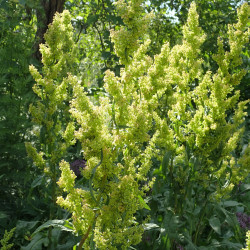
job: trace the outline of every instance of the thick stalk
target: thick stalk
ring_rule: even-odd
[[[82,250],[82,247],[88,237],[90,232],[92,228],[92,225],[90,224],[86,233],[82,238],[79,244],[78,249],[78,250]]]
[[[87,231],[85,235],[84,234],[79,244],[78,249],[78,250],[82,250],[83,245],[88,237],[90,233],[93,226],[94,224],[95,226],[95,222],[99,214],[97,212],[99,211],[95,211],[95,216],[93,221],[94,222],[90,224]]]

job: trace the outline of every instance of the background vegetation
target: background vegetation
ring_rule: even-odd
[[[29,106],[39,99],[32,90],[34,80],[29,70],[29,65],[34,65],[40,73],[44,69],[38,45],[45,42],[44,37],[56,11],[69,10],[72,16],[72,40],[78,53],[75,61],[65,65],[67,72],[61,72],[57,78],[58,82],[70,72],[76,75],[90,98],[95,102],[104,94],[104,71],[109,70],[114,71],[116,75],[120,75],[120,69],[124,66],[114,52],[114,46],[110,37],[110,29],[117,30],[124,22],[111,0],[72,1],[58,0],[35,1],[27,0],[0,0],[0,183],[0,237],[2,246],[13,243],[9,248],[14,249],[72,249],[82,238],[72,234],[73,227],[70,220],[70,213],[55,204],[55,198],[60,192],[55,185],[61,175],[55,160],[47,174],[28,157],[24,142],[29,142],[35,147],[42,150],[45,148],[47,155],[51,155],[46,136],[48,131],[46,127],[37,125],[29,112]],[[207,198],[213,191],[213,184],[205,193],[199,183],[191,182],[188,193],[183,193],[179,182],[172,182],[173,176],[166,170],[173,164],[175,156],[169,151],[164,154],[163,161],[154,159],[148,178],[156,177],[156,184],[147,193],[146,201],[151,210],[146,207],[135,214],[141,223],[149,214],[152,218],[146,225],[141,243],[130,249],[240,249],[244,246],[246,231],[250,229],[250,180],[248,176],[234,187],[229,196],[225,197],[219,202],[208,202]],[[229,50],[227,36],[227,25],[237,22],[236,8],[244,1],[214,1],[196,0],[200,26],[208,37],[201,47],[204,71],[208,69],[214,73],[217,69],[217,63],[212,59],[212,55],[217,53],[217,36],[223,37],[225,51]],[[166,1],[151,0],[145,2],[146,13],[154,12],[154,17],[149,25],[148,36],[152,41],[146,54],[153,56],[160,53],[162,45],[168,40],[171,47],[182,42],[182,27],[186,22],[191,1],[174,0]],[[69,146],[63,157],[71,163],[71,167],[78,169],[86,165],[81,153],[81,146],[79,142]],[[236,159],[241,157],[249,142],[249,119],[245,119],[245,132],[233,154]],[[246,74],[235,88],[241,91],[240,101],[249,100],[249,74]],[[65,114],[69,108],[69,100],[65,100],[64,104],[56,111],[57,116],[62,116],[62,126],[66,126],[69,119]],[[236,70],[249,69],[249,44],[243,48],[242,56],[243,62]],[[191,164],[196,167],[200,160],[189,154]],[[60,143],[59,136],[54,128],[55,142]],[[172,200],[173,189],[179,202]],[[233,115],[233,110],[229,108],[227,116]],[[175,177],[183,173],[176,171]],[[189,228],[188,232],[182,228]],[[81,181],[80,174],[77,180]]]

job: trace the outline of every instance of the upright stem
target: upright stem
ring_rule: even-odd
[[[96,210],[95,212],[95,216],[93,221],[94,222],[90,224],[87,231],[85,235],[84,234],[79,244],[78,249],[78,250],[82,250],[82,247],[88,237],[91,230],[93,226],[91,225],[94,225],[96,220],[98,216],[98,214]]]
[[[92,228],[92,225],[90,224],[86,233],[82,238],[78,247],[78,250],[82,250],[82,247],[84,243],[88,237],[90,232]]]
[[[206,199],[205,203],[203,207],[204,207],[202,214],[199,219],[197,226],[196,225],[196,230],[194,240],[194,244],[198,243],[197,242],[197,239],[200,227],[201,222],[205,214],[207,202],[208,202],[208,199]]]
[[[55,208],[56,198],[56,168],[54,164],[52,164],[51,171],[53,175],[52,174],[52,179],[51,196],[50,212],[49,216],[50,220],[54,219]],[[49,244],[51,245],[52,232],[52,228],[50,225],[48,232]]]

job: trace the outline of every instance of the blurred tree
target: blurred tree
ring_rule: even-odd
[[[35,8],[36,16],[38,22],[37,24],[36,37],[36,41],[34,45],[34,55],[36,59],[41,60],[41,55],[39,51],[39,44],[44,43],[44,35],[46,32],[49,24],[52,23],[54,15],[57,12],[61,13],[63,11],[64,7],[65,0],[36,0],[34,1],[25,1],[26,10],[30,13],[32,8]]]

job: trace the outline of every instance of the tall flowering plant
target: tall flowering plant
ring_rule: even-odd
[[[206,37],[198,25],[198,17],[195,4],[191,3],[187,23],[183,28],[183,43],[170,48],[168,43],[164,44],[159,55],[152,58],[146,54],[151,41],[143,39],[143,34],[152,17],[152,13],[144,14],[141,5],[143,1],[128,1],[120,0],[115,2],[117,9],[124,21],[124,26],[117,30],[110,31],[116,52],[124,66],[118,76],[109,70],[105,73],[104,82],[105,94],[93,102],[76,79],[69,75],[62,79],[63,85],[55,85],[53,79],[59,76],[56,71],[51,75],[46,75],[54,66],[45,67],[46,82],[34,68],[30,68],[37,82],[42,88],[36,91],[42,100],[44,95],[55,105],[51,106],[52,116],[63,99],[55,103],[58,97],[64,97],[59,90],[72,86],[72,97],[69,110],[72,120],[63,133],[62,123],[47,123],[58,128],[55,132],[64,137],[64,144],[59,144],[50,150],[50,157],[56,150],[62,158],[65,147],[59,145],[70,145],[77,140],[81,141],[83,155],[87,164],[81,172],[85,181],[83,185],[76,184],[76,176],[66,161],[60,161],[61,177],[57,183],[65,193],[57,198],[57,204],[70,211],[74,231],[82,237],[78,249],[90,249],[94,247],[101,249],[124,249],[141,241],[143,226],[147,220],[140,224],[136,218],[136,212],[144,208],[150,209],[143,198],[152,187],[154,180],[147,177],[153,162],[162,162],[159,170],[175,192],[173,214],[179,214],[184,208],[180,198],[192,199],[191,183],[199,183],[209,194],[209,200],[219,200],[232,190],[233,186],[248,174],[247,155],[238,162],[231,154],[244,130],[243,126],[245,114],[244,110],[247,102],[238,102],[240,93],[234,89],[245,74],[245,70],[237,70],[241,63],[240,54],[244,45],[248,40],[249,32],[246,28],[248,19],[249,6],[245,3],[238,12],[238,24],[229,26],[228,35],[230,50],[225,52],[222,40],[218,40],[218,53],[213,56],[218,65],[218,71],[204,71],[200,48]],[[46,163],[43,152],[39,153],[28,144],[29,151],[37,164],[45,168],[52,165]],[[53,42],[45,48],[45,58],[55,50]],[[62,75],[68,70],[64,67],[60,67]],[[41,124],[43,114],[36,120]],[[59,44],[63,48],[72,48],[67,45]],[[42,104],[38,102],[39,110],[43,110]],[[33,112],[35,119],[39,112]],[[64,26],[57,26],[58,31]],[[53,134],[47,138],[55,138]],[[47,129],[48,135],[51,129]]]
[[[57,186],[56,182],[59,176],[59,171],[58,164],[65,155],[67,148],[75,143],[75,139],[71,141],[67,138],[71,138],[74,133],[73,123],[69,121],[68,103],[70,99],[70,94],[72,91],[71,82],[75,80],[71,73],[73,70],[76,60],[76,55],[77,51],[73,39],[73,28],[71,24],[71,17],[68,10],[61,14],[56,14],[53,21],[45,35],[46,44],[40,44],[40,51],[42,55],[43,68],[41,73],[34,65],[30,65],[30,71],[36,83],[33,87],[33,91],[38,95],[38,102],[31,104],[29,110],[32,116],[33,121],[36,125],[33,132],[39,137],[39,144],[37,148],[30,143],[26,143],[26,149],[28,154],[33,160],[36,166],[42,169],[47,177],[51,192],[49,196],[51,197],[52,204],[56,205]],[[53,218],[55,209],[51,205],[50,218]]]
[[[66,197],[58,197],[57,203],[72,212],[72,220],[76,232],[83,235],[82,239],[79,245],[79,250],[83,245],[87,250],[94,243],[98,249],[117,249],[118,245],[125,249],[129,246],[140,242],[143,228],[136,220],[135,213],[148,205],[143,201],[144,192],[152,186],[152,182],[147,182],[147,174],[150,168],[150,163],[154,150],[155,141],[148,133],[153,123],[152,106],[139,91],[137,79],[147,70],[152,62],[151,58],[145,55],[148,43],[139,47],[138,35],[133,36],[142,24],[146,27],[150,14],[142,16],[141,1],[132,1],[127,5],[122,1],[117,1],[117,5],[126,25],[119,30],[111,32],[117,54],[121,56],[121,63],[125,64],[120,77],[116,76],[111,71],[107,71],[104,80],[105,84],[106,96],[101,96],[97,105],[90,100],[80,83],[75,82],[73,89],[74,97],[71,103],[70,111],[78,126],[74,136],[81,142],[84,157],[87,161],[86,166],[82,172],[84,178],[90,181],[86,188],[75,188],[75,174],[71,171],[68,163],[64,161],[59,165],[62,172],[61,177],[58,182],[59,186],[67,193]],[[143,63],[140,67],[134,67],[138,64]],[[125,42],[127,37],[130,42]]]
[[[226,239],[222,244],[229,244],[227,227],[236,227],[237,223],[236,217],[231,216],[223,207],[223,203],[234,187],[249,174],[249,145],[239,160],[234,154],[244,130],[244,123],[246,115],[244,111],[248,101],[239,102],[239,92],[235,88],[247,71],[239,67],[242,63],[240,54],[244,46],[249,40],[249,29],[247,25],[249,14],[249,6],[245,3],[238,11],[238,23],[228,26],[228,41],[218,40],[218,52],[212,57],[218,66],[217,71],[205,70],[203,66],[204,62],[200,53],[200,48],[206,38],[199,26],[194,2],[190,7],[187,23],[183,28],[183,40],[181,45],[176,45],[171,50],[167,44],[163,46],[161,54],[155,57],[155,65],[159,57],[164,58],[161,62],[161,71],[154,75],[155,82],[147,80],[152,85],[147,86],[151,94],[156,91],[160,107],[154,112],[154,122],[159,131],[164,131],[157,142],[158,158],[160,167],[154,171],[157,177],[150,206],[154,210],[153,215],[158,221],[156,222],[165,230],[161,234],[163,246],[171,248],[177,247],[180,243],[193,249],[198,245],[207,247],[211,242],[211,236],[223,238],[224,234]],[[224,42],[228,42],[230,49],[224,50]],[[152,75],[150,71],[142,77],[147,79]],[[231,232],[235,237],[239,237],[237,232]],[[158,84],[160,90],[154,90]]]

